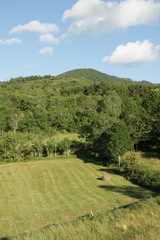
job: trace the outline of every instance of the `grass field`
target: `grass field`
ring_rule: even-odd
[[[127,155],[133,156],[137,159],[139,163],[144,165],[147,166],[148,166],[156,170],[160,170],[160,153],[159,153],[155,151],[149,152],[145,152],[137,151],[139,152],[135,152],[127,153]]]
[[[51,160],[44,160],[33,162],[8,164],[0,166],[0,234],[0,238],[7,236],[14,236],[25,232],[37,230],[51,224],[68,222],[88,213],[92,210],[94,214],[98,213],[137,201],[148,196],[152,195],[152,192],[139,187],[131,183],[121,176],[109,173],[111,179],[107,182],[103,182],[99,180],[105,170],[104,167],[90,163],[86,163],[79,159],[73,156],[69,157],[64,157]]]
[[[160,238],[160,201],[160,197],[155,197],[143,202],[124,208],[108,211],[101,214],[98,214],[93,217],[89,219],[78,219],[73,222],[59,226],[49,226],[51,227],[41,229],[37,231],[24,234],[18,236],[13,238],[12,240],[55,240],[94,240],[159,240]]]
[[[57,142],[59,142],[65,138],[67,138],[71,140],[80,140],[78,136],[79,135],[75,133],[71,133],[65,132],[67,133],[61,133],[59,132],[55,134],[55,138]]]

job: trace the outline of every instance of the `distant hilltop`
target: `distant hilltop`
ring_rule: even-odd
[[[56,76],[60,78],[77,77],[85,77],[83,78],[99,81],[112,82],[131,83],[134,81],[128,78],[121,78],[114,76],[103,73],[94,69],[88,68],[84,68],[82,69],[77,69],[65,72],[59,75]]]
[[[151,84],[153,83],[144,80],[140,81],[133,81],[132,79],[128,78],[122,78],[115,76],[106,74],[94,69],[88,68],[83,68],[79,69],[76,69],[68,71],[65,72],[56,76],[48,75],[42,76],[38,75],[25,77],[19,76],[21,77],[12,78],[8,81],[24,82],[29,81],[35,81],[47,79],[53,80],[54,79],[61,80],[74,78],[87,80],[104,82],[107,83],[120,83],[129,84],[136,83],[147,84]]]
[[[144,80],[142,81],[133,81],[132,79],[128,78],[122,78],[115,76],[106,74],[91,68],[82,68],[80,69],[76,69],[69,71],[63,73],[59,75],[56,76],[60,78],[77,77],[81,77],[92,80],[99,81],[109,82],[120,83],[135,83],[150,84],[152,83]]]

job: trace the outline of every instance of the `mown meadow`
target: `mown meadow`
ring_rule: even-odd
[[[56,226],[52,225],[47,228],[43,228],[37,231],[29,232],[13,238],[13,240],[37,240],[35,239],[44,240],[62,239],[77,240],[105,240],[103,239],[112,240],[159,240],[160,232],[160,224],[159,220],[160,216],[160,197],[157,197],[128,207],[105,212],[101,214],[98,214],[92,218],[88,219],[79,219],[75,221],[68,224]]]
[[[121,176],[108,172],[110,179],[106,182],[101,182],[100,177],[106,172],[106,168],[92,163],[86,162],[73,156],[67,157],[62,156],[53,159],[29,162],[25,163],[17,163],[2,165],[0,167],[0,180],[1,184],[0,193],[0,207],[1,205],[0,214],[0,235],[1,237],[18,235],[30,231],[34,231],[46,227],[51,224],[55,224],[69,222],[92,211],[95,214],[135,202],[154,195],[154,193],[131,183]]]

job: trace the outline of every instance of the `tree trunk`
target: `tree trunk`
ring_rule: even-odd
[[[119,154],[118,158],[119,164],[119,168],[121,165],[121,156]]]

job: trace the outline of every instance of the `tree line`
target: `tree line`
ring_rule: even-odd
[[[4,82],[0,83],[0,151],[2,160],[7,158],[16,159],[16,154],[12,158],[10,152],[18,151],[23,148],[17,156],[24,157],[24,152],[28,152],[28,156],[34,155],[38,152],[49,157],[47,151],[52,148],[52,155],[55,151],[54,135],[57,131],[66,132],[77,133],[85,139],[87,148],[96,155],[111,161],[119,161],[122,154],[126,151],[131,149],[142,148],[153,146],[159,149],[160,143],[160,85],[136,83],[107,83],[93,80],[89,80],[80,77],[58,78],[49,75],[44,77],[34,76],[23,78],[23,77],[12,79],[8,82]],[[36,146],[36,142],[40,136],[45,136],[40,147]],[[75,144],[67,143],[70,148]],[[34,152],[33,147],[39,149]],[[63,152],[59,148],[58,153]]]

